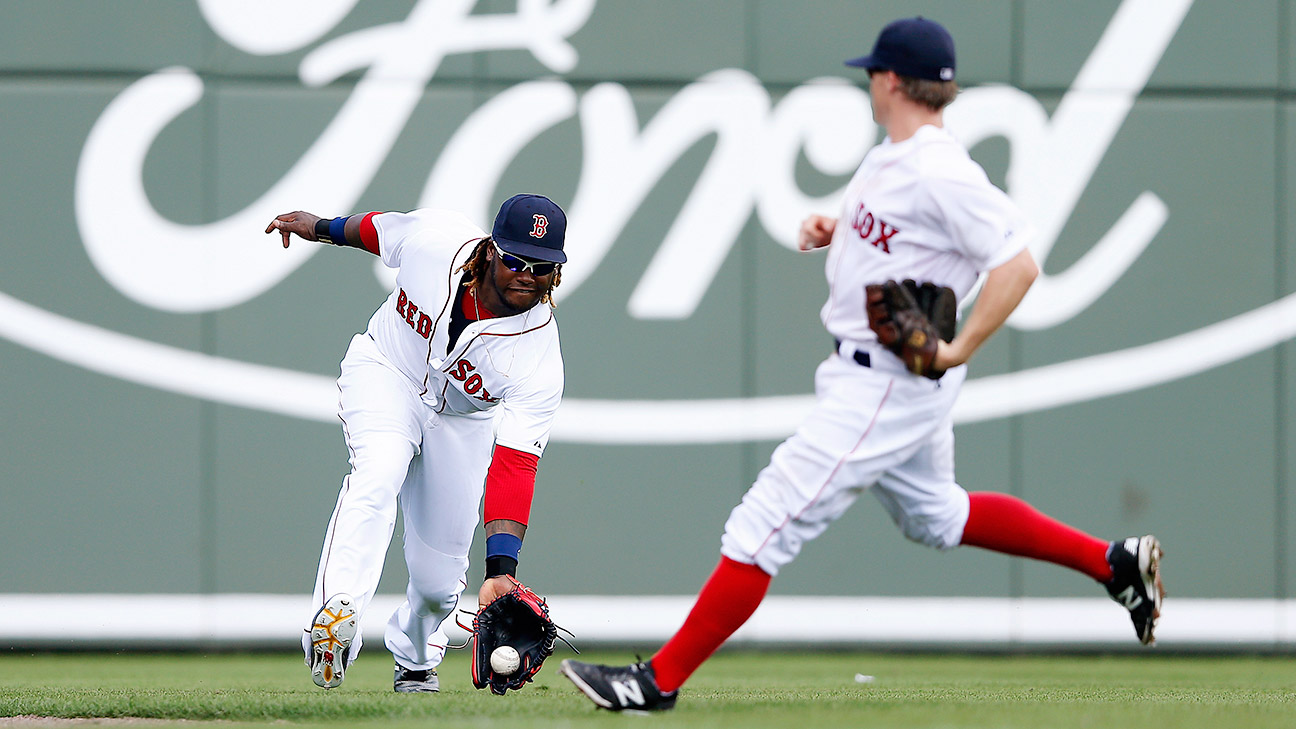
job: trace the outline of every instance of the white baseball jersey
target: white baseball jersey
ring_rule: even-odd
[[[908,538],[944,550],[959,544],[969,511],[968,493],[954,481],[954,427],[950,415],[966,373],[966,366],[951,367],[938,382],[909,373],[897,356],[881,347],[868,323],[863,292],[867,284],[908,279],[951,287],[961,299],[969,293],[980,274],[1009,261],[1026,247],[1031,231],[1021,212],[944,129],[923,125],[912,138],[896,143],[888,138],[869,152],[848,187],[825,262],[830,294],[820,316],[841,348],[820,365],[815,376],[816,406],[793,436],[779,446],[727,522],[722,540],[722,554],[737,561],[757,565],[772,576],[794,559],[806,542],[817,537],[868,489]]]
[[[964,147],[942,128],[926,125],[901,143],[892,142],[889,137],[869,151],[845,192],[843,208],[827,255],[826,272],[830,293],[820,315],[827,329],[837,339],[864,343],[877,338],[869,327],[864,302],[864,286],[870,284],[910,278],[952,288],[961,301],[971,290],[979,274],[1008,261],[1027,246],[1031,227],[1013,201],[989,181],[983,169],[971,159]]]
[[[396,287],[370,320],[367,331],[388,361],[420,387],[422,397],[433,409],[471,417],[489,417],[498,403],[502,409],[496,424],[496,442],[516,450],[542,456],[563,391],[564,377],[557,324],[549,305],[542,303],[519,315],[470,322],[448,353],[450,313],[462,274],[456,272],[485,233],[458,212],[424,209],[408,213],[390,212],[373,216],[382,260],[388,267],[399,268]]]

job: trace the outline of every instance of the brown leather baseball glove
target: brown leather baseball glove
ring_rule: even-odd
[[[941,288],[926,283],[933,291],[924,291],[910,279],[903,284],[891,280],[881,284],[866,285],[866,308],[870,327],[877,334],[879,343],[898,356],[911,373],[937,380],[946,372],[933,366],[942,333],[920,306],[909,286],[926,295],[934,305],[938,299],[948,302],[953,300],[953,291],[949,291],[948,297],[943,297],[937,292]],[[953,319],[950,315],[949,334],[952,339]],[[942,303],[942,317],[947,309]]]
[[[958,302],[955,293],[951,288],[928,282],[918,283],[911,279],[907,279],[901,282],[914,298],[919,309],[935,327],[941,339],[948,343],[952,341],[956,332]]]

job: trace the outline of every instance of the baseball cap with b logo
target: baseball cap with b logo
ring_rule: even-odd
[[[566,263],[566,256],[563,250],[567,220],[564,211],[546,196],[533,194],[519,194],[508,199],[501,205],[493,226],[492,237],[502,251],[528,259],[560,263]]]
[[[953,38],[945,28],[938,23],[919,16],[897,20],[889,24],[880,32],[871,54],[846,61],[845,65],[865,68],[871,71],[891,70],[898,75],[933,81],[952,81],[955,74],[955,54]]]

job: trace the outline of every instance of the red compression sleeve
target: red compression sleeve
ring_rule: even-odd
[[[374,255],[380,255],[380,251],[377,232],[372,220],[373,217],[379,213],[371,212],[364,215],[360,223],[360,236],[363,247]]]
[[[484,512],[484,522],[505,519],[527,524],[532,503],[539,456],[498,445],[494,449],[492,462],[489,468],[485,485]]]
[[[1047,561],[1081,571],[1101,583],[1112,579],[1111,569],[1106,559],[1107,542],[1046,516],[1024,501],[1008,494],[989,492],[970,493],[970,512],[961,543],[1004,553]]]

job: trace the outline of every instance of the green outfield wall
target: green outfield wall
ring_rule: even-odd
[[[1295,452],[1296,174],[1296,4],[1287,0],[928,0],[651,0],[283,2],[238,11],[219,0],[0,1],[0,204],[8,221],[0,248],[0,593],[309,594],[325,526],[347,465],[332,381],[350,337],[363,328],[391,284],[366,253],[301,244],[286,251],[262,230],[275,213],[299,208],[330,215],[431,206],[457,207],[486,228],[501,200],[520,190],[548,193],[570,213],[569,258],[558,306],[567,378],[565,409],[542,463],[522,570],[553,595],[689,595],[714,567],[724,518],[808,406],[814,369],[832,346],[817,317],[826,293],[822,256],[791,250],[798,220],[809,212],[835,213],[842,187],[879,132],[869,117],[866,79],[841,61],[865,53],[886,21],[919,13],[947,24],[957,40],[962,95],[946,118],[994,179],[1027,209],[1042,233],[1033,248],[1045,274],[1017,316],[976,356],[957,416],[957,476],[969,490],[1006,490],[1087,531],[1112,538],[1153,531],[1164,541],[1173,596],[1286,600],[1296,588]],[[1099,597],[1085,577],[972,549],[941,554],[906,541],[868,494],[773,583],[772,594],[919,597]],[[404,590],[398,536],[379,592]]]

